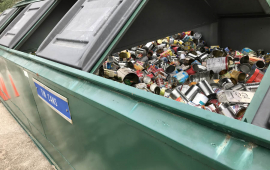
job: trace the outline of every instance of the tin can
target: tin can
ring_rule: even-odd
[[[172,90],[170,89],[166,89],[164,95],[164,97],[169,98],[171,93],[172,93]]]
[[[141,89],[146,89],[147,87],[148,86],[144,83],[139,83],[135,85],[136,88]]]
[[[229,72],[226,70],[222,70],[219,74],[221,79],[226,78],[231,78],[231,76],[230,72]]]
[[[250,60],[249,56],[243,56],[240,60],[240,64],[242,64],[249,63],[249,58]]]
[[[262,49],[258,49],[257,52],[257,56],[261,56],[265,54],[265,51]]]
[[[198,32],[196,32],[195,34],[194,32],[193,38],[198,40],[202,38],[202,34]]]
[[[107,77],[114,78],[112,77],[118,76],[117,72],[112,70],[104,69],[104,75]]]
[[[178,88],[175,88],[171,93],[170,97],[174,100],[176,100],[180,102],[186,103],[189,102],[189,101],[183,93],[178,90]]]
[[[215,99],[217,98],[216,94],[213,90],[209,83],[205,80],[202,81],[197,84],[197,85],[206,96],[210,99]]]
[[[132,57],[131,56],[131,54],[130,53],[126,51],[123,51],[119,53],[119,57],[122,59],[126,58],[125,59]]]
[[[244,55],[240,52],[239,51],[235,51],[233,55],[233,57],[240,60]]]
[[[194,103],[198,105],[205,105],[208,101],[209,99],[204,95],[200,93],[198,93],[194,98],[192,101]]]
[[[143,81],[145,84],[149,84],[151,82],[151,78],[147,76],[146,75],[143,79]]]
[[[163,87],[164,85],[164,80],[161,78],[156,78],[155,80],[156,84],[160,87]]]
[[[266,54],[264,57],[265,63],[269,64],[270,62],[270,54]]]
[[[251,72],[249,77],[248,78],[247,83],[260,82],[261,82],[264,76],[264,75],[265,74],[258,69],[254,69],[256,70],[252,70],[252,72]]]
[[[137,54],[142,54],[144,57],[147,53],[146,49],[140,48],[136,50],[136,54],[139,55]]]
[[[131,84],[129,85],[134,84],[138,84],[139,82],[139,78],[136,73],[127,68],[122,68],[117,71],[118,77],[120,77],[124,83],[128,85]]]
[[[174,77],[168,76],[168,83],[172,85],[173,86],[177,86],[178,82],[178,80]]]
[[[227,117],[231,118],[235,118],[236,114],[236,112],[232,109],[228,103],[222,103],[220,104],[218,110],[219,108],[219,113]]]
[[[174,72],[175,70],[175,66],[171,65],[170,65],[164,69],[167,74],[170,74]]]
[[[204,61],[210,57],[211,56],[207,53],[204,53],[202,54],[198,57],[201,61]]]
[[[196,59],[198,56],[192,53],[188,53],[187,56],[191,58]]]
[[[185,80],[187,80],[189,76],[188,76],[187,72],[182,71],[178,73],[174,76],[178,81],[179,83],[183,83],[187,81]]]
[[[190,87],[185,94],[185,96],[186,96],[188,100],[192,101],[199,92],[199,87],[195,85],[194,85]]]
[[[247,84],[244,84],[247,90],[255,92],[259,87],[260,83],[251,83]]]
[[[203,65],[197,60],[195,60],[195,61],[191,63],[191,65],[198,64],[199,65]]]
[[[241,52],[245,55],[249,55],[249,53],[254,52],[252,49],[245,47],[247,48],[242,49],[242,51]]]
[[[151,50],[152,50],[153,46],[153,42],[149,42],[146,44],[144,44],[146,45],[142,48],[148,51]]]
[[[144,66],[144,62],[138,61],[134,64],[134,68],[137,70],[142,71],[144,69],[143,64]]]
[[[220,81],[221,86],[226,90],[229,89],[234,86],[234,85],[230,79],[226,78],[222,79]]]
[[[249,74],[251,70],[251,68],[250,64],[246,63],[242,64],[241,63],[238,67],[240,71],[246,74]]]
[[[255,63],[258,61],[263,61],[263,59],[262,58],[252,57],[254,56],[249,56],[249,62],[254,64]]]
[[[197,72],[203,72],[207,70],[208,69],[204,66],[197,64],[195,64],[192,66],[194,71]]]
[[[263,71],[263,70],[265,67],[265,63],[262,61],[257,61],[252,67],[252,69],[258,69],[262,71]]]
[[[211,58],[206,60],[207,64],[207,70],[209,71],[211,70],[215,72],[213,73],[218,73],[223,70],[228,70],[228,58],[226,57],[221,57],[217,58]]]
[[[173,55],[173,51],[170,49],[160,54],[160,58],[169,57],[167,56],[172,56]]]
[[[185,72],[189,75],[193,75],[197,73],[196,72],[193,67],[192,65],[190,68],[191,69],[189,69]]]
[[[237,90],[241,91],[242,90],[246,90],[246,88],[244,84],[238,84],[230,88],[230,90]]]
[[[234,105],[229,107],[231,107],[231,109],[233,109],[235,113],[236,113],[234,117],[237,119],[238,119],[244,116],[245,112],[246,112],[246,108],[245,107],[241,107],[241,105]]]
[[[225,51],[221,49],[217,48],[216,48],[212,51],[212,55],[215,57],[225,57],[227,55]]]
[[[217,107],[213,104],[211,104],[207,106],[206,105],[205,110],[212,112],[217,113],[216,108]]]
[[[150,90],[154,93],[159,95],[161,90],[160,91],[160,87],[157,87],[159,86],[155,83],[154,83],[150,86]]]

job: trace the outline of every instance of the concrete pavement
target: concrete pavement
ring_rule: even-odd
[[[10,114],[6,109],[2,103],[0,103],[0,170],[54,170],[53,166],[47,160],[33,142],[17,122]]]

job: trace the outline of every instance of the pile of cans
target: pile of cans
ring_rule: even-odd
[[[232,118],[241,120],[255,93],[258,88],[270,61],[270,54],[265,53],[262,49],[255,51],[246,47],[240,51],[234,50],[228,47],[224,48],[217,46],[207,46],[205,41],[202,40],[202,34],[197,32],[188,31],[171,36],[126,50],[110,55],[100,68],[98,74],[103,77],[111,79],[139,89],[159,95],[184,103]]]

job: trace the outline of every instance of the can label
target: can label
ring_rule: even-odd
[[[180,83],[184,83],[188,78],[189,77],[187,73],[182,71],[180,72],[174,76],[179,82]]]
[[[243,54],[241,52],[237,51],[235,51],[234,58],[238,58],[240,60],[243,56]]]
[[[137,70],[142,71],[144,69],[143,64],[144,66],[144,62],[137,61],[134,65],[134,68]]]
[[[238,91],[227,90],[226,92],[225,90],[225,95],[227,100],[232,103],[250,103],[255,93],[254,92]]]
[[[221,57],[217,58],[212,58],[207,60],[206,62],[207,66],[207,70],[210,71],[211,69],[214,73],[218,73],[223,70],[227,70],[227,58],[225,57]]]
[[[204,95],[200,93],[198,93],[195,97],[192,102],[198,105],[205,105],[209,99]]]
[[[182,103],[185,103],[185,101],[180,97],[179,97],[175,100]]]
[[[244,48],[244,50],[243,48],[241,52],[245,55],[249,55],[248,54],[254,51],[249,48]]]
[[[168,50],[166,51],[161,54],[160,53],[160,58],[169,57],[167,56],[172,56],[173,54],[172,50]]]

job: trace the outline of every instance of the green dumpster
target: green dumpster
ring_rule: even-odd
[[[263,48],[269,52],[268,39],[270,22],[269,18],[270,6],[266,0],[241,0],[237,1],[229,0],[225,2],[221,0],[191,0],[187,1],[159,0],[101,0],[97,1],[81,0],[45,0],[21,1],[15,6],[23,9],[8,25],[0,36],[0,100],[24,129],[52,164],[58,169],[67,170],[71,169],[84,170],[88,169],[111,170],[121,169],[130,170],[144,170],[153,169],[157,170],[194,169],[270,169],[270,133],[268,129],[255,125],[254,119],[262,112],[266,112],[270,74],[268,69],[242,121],[232,119],[187,105],[103,78],[94,74],[105,59],[108,54],[172,34],[189,30],[199,31],[205,35],[204,39],[212,45],[229,46],[241,49],[243,45],[253,48]],[[30,14],[35,11],[34,15]]]

